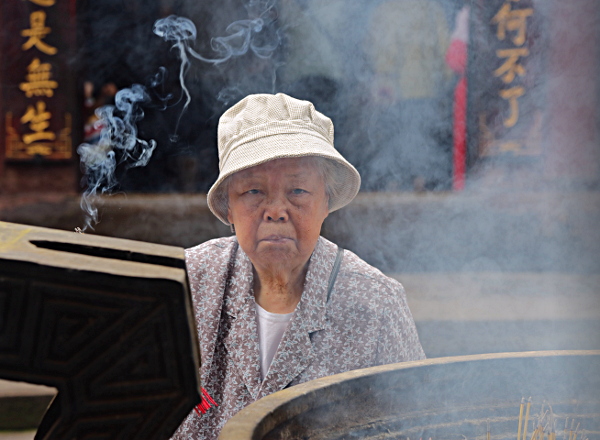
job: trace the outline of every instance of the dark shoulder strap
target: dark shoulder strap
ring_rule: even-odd
[[[338,246],[337,251],[336,259],[334,263],[333,268],[329,280],[327,294],[327,303],[328,303],[336,280],[343,257],[344,249]]]

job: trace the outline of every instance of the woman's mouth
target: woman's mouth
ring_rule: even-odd
[[[279,235],[273,234],[268,236],[261,239],[261,241],[270,243],[277,244],[283,243],[288,241],[292,239],[291,238],[283,235]]]

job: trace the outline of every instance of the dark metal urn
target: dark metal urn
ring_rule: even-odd
[[[252,404],[228,421],[220,436],[220,440],[297,439],[308,440],[392,439],[435,440],[582,440],[600,439],[600,351],[551,351],[476,355],[433,359],[388,365],[353,371],[308,382],[270,395]]]

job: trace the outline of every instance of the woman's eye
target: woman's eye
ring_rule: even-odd
[[[295,194],[299,194],[306,193],[306,191],[302,189],[298,188],[294,189],[293,192]]]
[[[258,194],[259,192],[259,190],[255,189],[251,189],[246,192],[249,194]]]

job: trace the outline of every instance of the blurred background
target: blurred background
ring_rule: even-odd
[[[600,150],[599,140],[600,8],[596,0],[359,0],[227,0],[219,2],[175,0],[5,0],[0,6],[0,91],[3,122],[0,126],[0,220],[88,233],[187,247],[231,232],[208,212],[205,194],[218,174],[216,126],[222,112],[247,94],[284,92],[313,102],[318,110],[331,117],[336,127],[336,147],[359,169],[363,178],[361,193],[349,207],[329,215],[322,234],[404,283],[427,356],[527,350],[600,348]],[[132,166],[131,153],[101,138],[103,123],[95,111],[109,105],[135,83],[146,93],[129,121],[138,129],[134,155],[149,154],[146,166]],[[156,22],[173,14],[191,20],[196,29],[195,39],[167,41],[152,31]],[[80,207],[82,192],[92,189],[88,202],[99,211],[96,220]],[[95,156],[82,165],[77,148],[84,143]],[[109,177],[99,175],[97,166],[114,157]],[[125,112],[117,108],[113,114],[126,119]],[[190,61],[182,66],[182,52]]]
[[[187,247],[231,232],[208,211],[205,194],[218,174],[216,126],[222,112],[247,94],[284,92],[313,102],[318,110],[331,117],[336,127],[336,147],[359,169],[364,181],[355,202],[326,219],[322,234],[404,283],[427,357],[511,351],[600,348],[600,50],[600,7],[597,0],[237,0],[4,0],[0,5],[0,219],[4,221],[152,242]],[[35,427],[53,391],[1,382],[0,428]],[[135,141],[127,148],[118,145],[118,136],[103,137],[103,114],[116,116]],[[174,32],[180,39],[163,39],[153,31],[156,22],[172,15],[188,18]],[[140,99],[123,98],[135,83]],[[109,107],[126,100],[130,109]],[[10,438],[33,438],[27,431]]]

